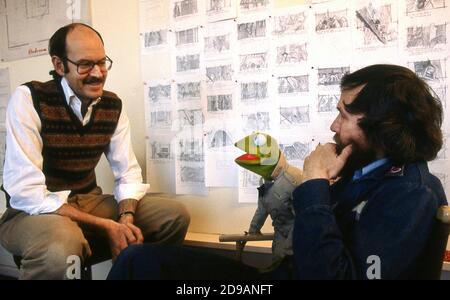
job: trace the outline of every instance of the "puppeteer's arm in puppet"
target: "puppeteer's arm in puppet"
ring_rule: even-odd
[[[274,257],[281,258],[288,254],[292,254],[292,233],[294,218],[294,213],[292,207],[291,192],[301,183],[302,172],[300,169],[288,164],[284,155],[280,150],[278,143],[274,138],[267,134],[257,132],[250,135],[237,142],[235,146],[247,153],[234,160],[238,165],[248,170],[261,176],[264,182],[259,188],[258,203],[257,209],[252,219],[249,230],[249,234],[258,234],[263,226],[268,215],[272,218],[274,229],[273,253]]]

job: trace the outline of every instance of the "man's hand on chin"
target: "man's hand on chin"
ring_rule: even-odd
[[[344,167],[349,157],[352,152],[352,146],[350,145],[346,146],[338,156],[336,149],[336,144],[328,143],[324,145],[319,144],[316,148],[305,160],[303,172],[303,178],[302,182],[314,179],[322,179],[333,180],[337,178],[341,171]]]

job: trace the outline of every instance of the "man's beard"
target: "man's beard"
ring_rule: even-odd
[[[372,162],[376,160],[376,154],[374,148],[369,146],[367,149],[363,149],[356,143],[352,142],[352,152],[349,157],[344,167],[340,172],[339,177],[344,177],[353,176],[354,172],[362,168]],[[340,140],[339,136],[336,133],[333,138],[337,146],[336,148],[338,156],[345,147]]]

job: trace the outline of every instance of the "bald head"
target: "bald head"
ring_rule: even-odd
[[[80,100],[87,104],[94,100],[102,96],[104,86],[110,66],[112,62],[106,55],[102,38],[99,33],[89,26],[81,23],[74,23],[59,29],[52,37],[49,44],[49,50],[54,68],[51,73],[57,82],[64,77],[70,87]]]
[[[67,57],[67,39],[68,35],[74,31],[79,32],[77,31],[91,34],[94,33],[99,39],[103,45],[103,40],[99,32],[94,29],[88,25],[81,23],[72,23],[63,27],[62,27],[55,32],[49,41],[49,48],[48,46],[50,56],[58,56],[59,58],[63,58]]]

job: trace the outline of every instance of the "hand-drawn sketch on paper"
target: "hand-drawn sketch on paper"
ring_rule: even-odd
[[[152,105],[165,103],[163,104],[165,104],[170,102],[171,96],[171,85],[169,84],[161,85],[163,84],[157,84],[159,85],[149,86],[148,89],[148,98]]]
[[[397,22],[393,19],[392,5],[388,4],[376,7],[370,1],[369,5],[357,10],[356,9],[357,23],[357,29],[363,33],[363,45],[370,46],[368,45],[385,44],[397,40],[398,29],[397,28]]]
[[[258,187],[260,184],[260,180],[261,176],[252,172],[246,171],[244,171],[243,174],[242,187],[246,188],[251,187]]]
[[[171,148],[171,144],[157,141],[153,141],[149,143],[150,147],[150,155],[149,159],[152,160],[165,161],[173,159]]]
[[[223,65],[210,67],[206,67],[206,76],[207,80],[209,83],[213,83],[221,81],[231,81],[233,72],[231,63],[227,65]]]
[[[180,169],[181,170],[180,175],[180,181],[183,183],[204,183],[205,181],[205,173],[204,166],[198,167],[184,166],[182,165]]]
[[[200,54],[191,54],[193,55],[188,54],[188,55],[181,56],[177,56],[176,58],[176,62],[177,72],[183,72],[200,69]]]
[[[0,55],[3,61],[8,61],[47,54],[48,52],[48,41],[54,32],[59,28],[73,22],[82,22],[90,25],[89,10],[89,1],[85,0],[70,1],[52,0],[4,0],[0,2],[0,44]]]
[[[257,82],[241,83],[241,102],[244,103],[249,103],[260,102],[268,98],[268,81],[263,81],[265,82]]]
[[[284,35],[299,34],[304,33],[305,29],[306,16],[304,12],[299,13],[281,16],[276,16],[274,19],[274,28],[272,32],[275,35]]]
[[[311,143],[309,142],[303,142],[297,141],[293,143],[280,143],[280,149],[284,154],[286,158],[289,162],[294,161],[302,161],[307,157],[311,150]]]
[[[215,149],[219,150],[222,148],[226,147],[233,146],[233,142],[229,133],[228,134],[226,130],[216,130],[212,135],[212,137],[207,146],[210,149]]]
[[[294,44],[284,45],[277,48],[277,52],[276,63],[279,65],[292,64],[296,64],[306,62],[308,58],[307,47],[307,43],[301,44]]]
[[[206,5],[207,3],[207,7],[206,10],[207,14],[215,14],[222,13],[229,10],[232,6],[232,0],[207,0]]]
[[[269,53],[266,52],[262,53],[255,53],[243,55],[240,55],[239,60],[240,58],[240,71],[243,72],[247,72],[256,71],[264,69],[267,69],[268,65],[268,54]]]
[[[186,127],[193,127],[201,125],[204,123],[204,117],[201,109],[180,109],[182,110],[178,110],[178,115],[180,127],[180,130]]]
[[[436,9],[445,8],[446,6],[445,0],[406,0],[406,10],[407,14],[426,11],[429,10]]]
[[[318,84],[322,86],[339,85],[344,75],[350,72],[350,67],[338,67],[336,68],[319,68],[318,71]]]
[[[337,105],[339,101],[340,95],[338,94],[319,94],[318,97],[318,112],[321,113],[328,113],[332,112],[333,113],[337,112]]]
[[[176,46],[188,45],[195,44],[199,42],[198,27],[177,31],[175,32],[176,42]]]
[[[432,49],[438,45],[443,45],[447,44],[447,39],[446,35],[447,27],[447,23],[442,23],[440,24],[433,24],[420,26],[408,27],[407,30],[407,48],[421,48]]]
[[[203,128],[203,132],[205,148],[205,185],[209,187],[238,187],[238,169],[234,160],[239,152],[234,145],[236,126],[235,121],[224,118],[217,118],[208,123],[207,122]]]
[[[230,49],[230,34],[224,34],[226,35],[221,35],[206,37],[204,38],[205,42],[204,45],[204,49],[205,53],[214,53],[218,54],[225,51],[229,51]]]
[[[320,13],[316,14],[316,25],[315,29],[319,34],[319,32],[330,31],[334,29],[338,29],[345,28],[349,26],[348,17],[347,18],[348,10],[341,10],[339,11],[331,11],[333,12],[328,11],[324,13]]]
[[[305,124],[310,123],[310,110],[309,106],[298,106],[296,107],[280,107],[280,124],[282,128],[291,128],[294,126],[304,125]]]
[[[208,22],[217,22],[223,20],[229,20],[237,17],[237,10],[236,6],[237,4],[235,0],[205,0],[206,4],[206,14]]]
[[[254,173],[242,168],[238,169],[239,175],[239,203],[257,203],[258,199],[258,192],[257,188],[263,183],[260,181],[261,177]]]
[[[233,105],[232,101],[233,99],[233,95],[231,94],[225,94],[223,95],[208,95],[207,98],[207,111],[210,112],[220,112],[229,111],[233,109]]]
[[[185,83],[178,83],[177,86],[177,97],[178,101],[182,102],[183,101],[200,100],[201,96],[201,83],[199,82],[187,82]]]
[[[266,111],[266,112],[247,113],[243,113],[242,116],[243,124],[243,128],[245,132],[262,131],[266,131],[270,130],[270,113]]]
[[[238,31],[238,40],[251,39],[259,38],[267,36],[266,35],[266,20],[260,20],[258,21],[252,22],[239,24],[237,25]]]
[[[171,127],[172,123],[172,111],[151,111],[150,114],[150,128],[155,129],[168,129]]]
[[[181,0],[183,1],[178,1],[174,2],[172,15],[174,19],[187,16],[198,13],[198,7],[197,0]]]
[[[265,9],[270,3],[270,1],[268,0],[240,0],[239,6],[240,4],[240,9],[245,11],[246,10],[252,10]]]
[[[162,29],[162,30],[146,32],[144,34],[144,47],[145,49],[164,45],[167,45],[168,41],[168,30],[166,29]]]
[[[307,75],[302,75],[300,76],[292,76],[278,77],[278,93],[286,95],[291,94],[301,93],[308,92],[309,90],[309,76]]]
[[[446,60],[445,59],[441,60],[435,60],[417,61],[409,64],[418,76],[431,84],[438,84],[443,82],[447,77],[446,72]]]
[[[203,138],[182,138],[178,140],[178,160],[188,162],[204,162]]]

